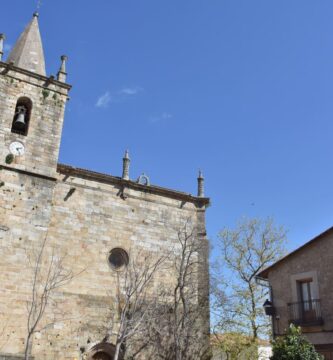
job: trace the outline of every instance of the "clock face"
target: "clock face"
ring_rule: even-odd
[[[19,142],[12,142],[9,147],[10,152],[15,156],[20,156],[24,155],[25,149],[23,144]]]

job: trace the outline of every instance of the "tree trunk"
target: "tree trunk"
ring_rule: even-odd
[[[24,357],[25,360],[29,360],[31,351],[31,345],[30,347],[31,338],[31,334],[29,334],[26,340],[25,350]]]
[[[116,346],[115,352],[113,360],[117,360],[119,359],[120,351],[121,344],[119,343],[117,343]]]

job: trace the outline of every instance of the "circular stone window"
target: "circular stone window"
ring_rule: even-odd
[[[110,267],[114,270],[119,270],[128,265],[129,261],[129,257],[126,251],[120,248],[115,248],[111,250],[108,256],[108,260]]]

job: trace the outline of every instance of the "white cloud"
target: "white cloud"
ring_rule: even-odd
[[[109,107],[108,106],[112,99],[112,97],[109,91],[107,91],[107,92],[99,97],[96,103],[96,107],[103,108]]]
[[[151,117],[150,120],[151,123],[156,123],[168,120],[174,117],[173,116],[173,115],[167,112],[164,112],[159,115]]]
[[[125,87],[118,91],[118,92],[120,95],[124,95],[131,96],[136,95],[144,90],[142,89],[144,88],[136,86],[134,87]]]
[[[109,107],[108,106],[110,102],[115,103],[121,102],[125,100],[127,99],[125,98],[131,97],[136,95],[144,90],[143,88],[138,86],[133,86],[135,87],[124,87],[117,91],[112,93],[109,91],[107,91],[97,99],[96,106],[96,107],[103,108]]]

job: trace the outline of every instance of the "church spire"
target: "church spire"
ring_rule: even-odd
[[[33,14],[33,18],[19,38],[9,56],[8,55],[7,63],[12,63],[16,66],[36,73],[42,75],[46,76],[45,64],[44,55],[41,37],[39,29],[38,20],[38,14],[37,12]]]

